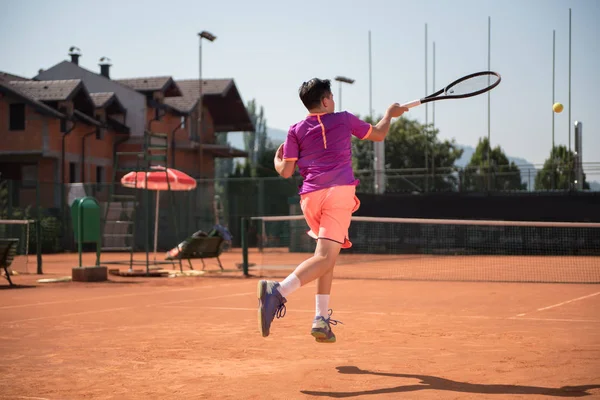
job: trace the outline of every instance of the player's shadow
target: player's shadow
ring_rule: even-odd
[[[566,386],[558,388],[541,387],[537,386],[494,384],[479,384],[454,381],[447,379],[433,376],[412,374],[374,372],[360,369],[354,366],[341,366],[336,368],[340,374],[365,374],[401,378],[410,378],[420,380],[419,384],[412,384],[393,387],[361,391],[349,392],[329,392],[311,391],[303,390],[302,393],[308,395],[341,398],[369,395],[410,392],[424,390],[450,391],[464,393],[487,394],[526,395],[541,395],[561,397],[580,397],[592,395],[587,390],[600,388],[600,384],[576,386]]]

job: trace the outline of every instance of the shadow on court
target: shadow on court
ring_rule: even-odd
[[[600,384],[576,386],[566,386],[559,388],[553,388],[533,386],[493,384],[478,384],[454,381],[438,377],[425,375],[374,372],[360,369],[354,366],[341,366],[336,368],[340,374],[366,374],[402,378],[411,378],[420,380],[420,384],[398,386],[394,387],[352,392],[336,392],[300,391],[304,394],[316,396],[323,396],[337,398],[342,398],[369,395],[410,392],[425,390],[429,390],[450,391],[464,393],[487,394],[532,395],[541,395],[561,397],[582,397],[592,395],[588,390],[600,388]]]
[[[32,285],[14,284],[11,286],[7,284],[5,285],[0,285],[0,290],[10,290],[23,289],[34,288],[37,286]]]

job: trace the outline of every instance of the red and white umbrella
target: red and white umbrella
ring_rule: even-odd
[[[170,190],[181,191],[187,191],[195,189],[197,185],[196,180],[183,172],[172,168],[167,168],[160,166],[151,166],[152,171],[146,172],[130,172],[121,178],[121,184],[126,187],[162,191]]]
[[[126,187],[132,188],[152,190],[156,191],[156,204],[155,221],[154,244],[154,260],[156,261],[157,242],[158,232],[159,202],[160,199],[159,192],[168,190],[179,191],[189,191],[195,189],[197,185],[196,180],[188,175],[178,170],[171,168],[166,168],[162,166],[152,166],[151,171],[145,172],[130,172],[121,178],[121,184]]]

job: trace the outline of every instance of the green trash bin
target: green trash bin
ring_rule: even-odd
[[[79,267],[82,267],[82,243],[96,243],[96,251],[97,253],[96,266],[100,265],[101,239],[101,213],[100,206],[96,199],[92,197],[84,197],[74,200],[71,206],[71,211],[72,223],[75,241],[78,245],[79,259]]]

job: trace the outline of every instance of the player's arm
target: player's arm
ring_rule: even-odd
[[[388,107],[384,116],[374,127],[373,125],[372,131],[365,139],[377,142],[383,141],[388,133],[390,126],[392,118],[400,117],[403,113],[408,111],[408,108],[400,106],[397,102]]]
[[[296,160],[283,160],[283,148],[284,144],[281,144],[277,150],[275,154],[274,163],[275,168],[278,174],[284,178],[289,178],[293,175],[296,165]]]

